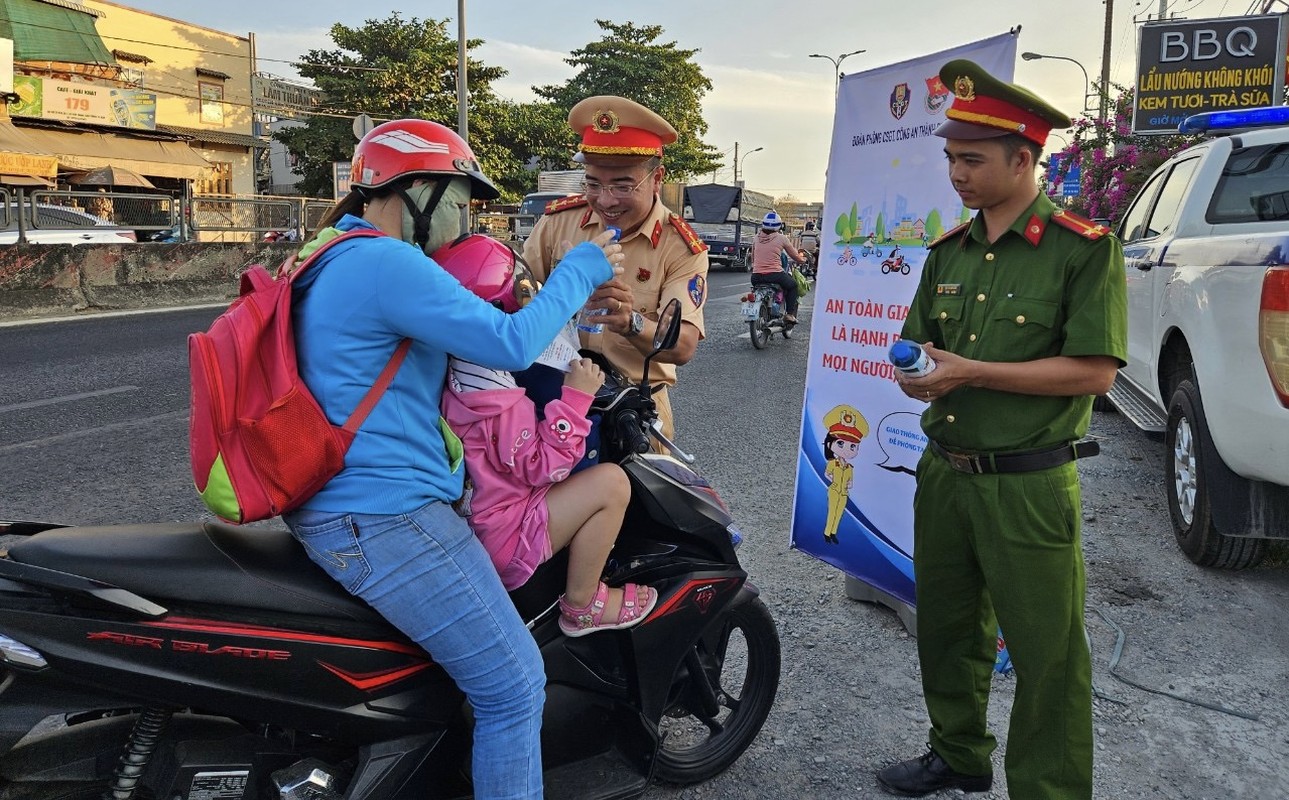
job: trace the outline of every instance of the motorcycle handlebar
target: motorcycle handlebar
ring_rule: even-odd
[[[629,409],[624,409],[618,415],[616,419],[617,432],[627,451],[642,454],[650,451],[650,445],[639,415],[636,411]]]

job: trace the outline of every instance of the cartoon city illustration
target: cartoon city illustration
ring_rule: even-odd
[[[877,259],[883,274],[908,275],[911,271],[905,252],[914,249],[923,249],[949,229],[971,219],[971,210],[960,206],[956,216],[947,220],[941,210],[933,208],[921,215],[908,211],[907,197],[896,195],[895,212],[888,217],[894,220],[894,224],[889,223],[884,201],[879,209],[871,205],[860,210],[857,202],[853,202],[848,213],[841,214],[835,219],[834,230],[838,238],[832,246],[839,249],[835,262],[840,266],[857,266],[862,259]]]

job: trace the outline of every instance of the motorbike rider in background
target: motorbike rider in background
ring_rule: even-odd
[[[751,285],[774,284],[784,291],[785,305],[784,322],[791,325],[797,322],[796,314],[798,307],[798,289],[796,281],[790,273],[784,270],[781,260],[781,254],[785,253],[798,264],[806,264],[807,256],[795,247],[786,235],[782,233],[783,221],[776,212],[771,211],[765,215],[753,244]]]
[[[414,340],[404,363],[354,439],[342,469],[313,498],[282,517],[311,559],[347,590],[363,600],[429,653],[466,694],[474,713],[473,794],[476,798],[537,800],[543,796],[540,738],[545,679],[541,654],[510,599],[483,545],[450,504],[462,495],[461,445],[439,415],[449,353],[492,368],[514,370],[529,366],[598,286],[620,273],[620,250],[606,235],[571,249],[538,297],[512,315],[481,300],[427,256],[462,234],[461,212],[472,199],[494,199],[499,194],[464,141],[446,126],[407,118],[376,126],[357,144],[352,164],[352,190],[326,217],[300,257],[341,232],[367,227],[387,234],[338,244],[295,284],[293,313],[301,376],[335,425],[349,416],[402,338]]]

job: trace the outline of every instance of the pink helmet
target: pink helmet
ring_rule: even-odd
[[[484,300],[497,306],[508,313],[516,312],[530,301],[539,287],[524,263],[509,246],[491,237],[477,234],[466,234],[434,252],[431,258],[465,287]]]
[[[399,119],[380,124],[367,133],[356,146],[351,168],[351,186],[362,189],[378,189],[405,177],[446,175],[468,177],[471,181],[473,198],[487,200],[498,198],[500,192],[483,173],[470,147],[456,132],[435,122],[417,119]]]

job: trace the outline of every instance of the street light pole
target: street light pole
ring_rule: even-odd
[[[828,59],[834,65],[835,81],[835,87],[834,96],[839,90],[839,82],[841,75],[840,68],[843,61],[849,56],[864,53],[866,49],[861,49],[843,54],[835,58],[831,56],[822,54],[811,54],[807,57]]]
[[[745,160],[747,156],[765,149],[762,147],[758,147],[750,151],[746,151],[740,159],[736,156],[734,174],[734,180],[736,186],[739,182],[739,174],[741,170],[741,161]],[[736,154],[737,152],[737,142],[736,144]]]
[[[1063,60],[1073,63],[1081,69],[1085,80],[1085,87],[1083,111],[1089,111],[1088,104],[1088,99],[1091,95],[1090,88],[1090,80],[1086,68],[1078,61],[1072,58],[1058,55],[1050,55],[1031,52],[1025,52],[1020,55],[1023,60],[1029,61],[1043,59]]]

